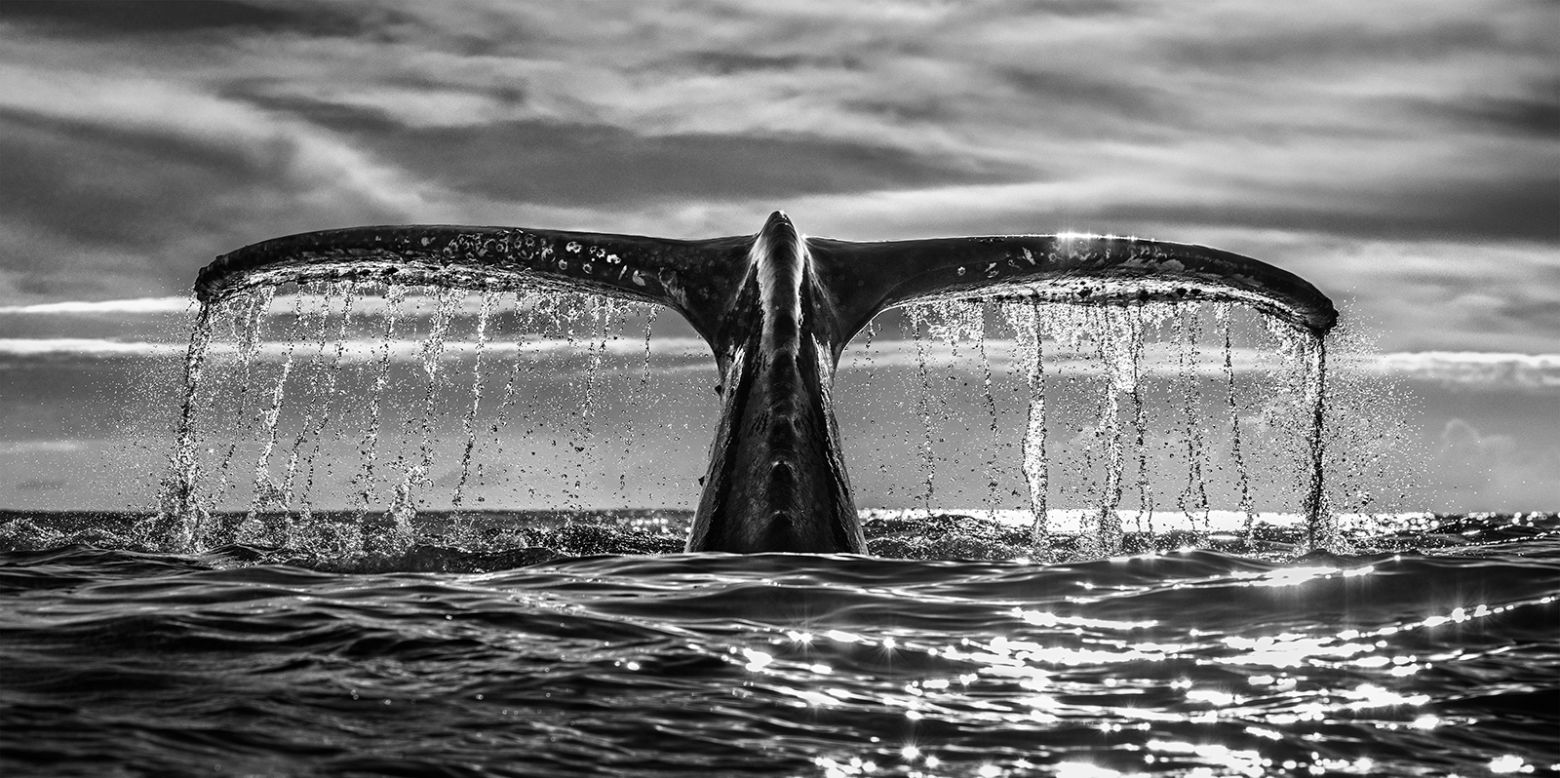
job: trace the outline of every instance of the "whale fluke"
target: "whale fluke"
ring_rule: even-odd
[[[592,293],[669,306],[681,312],[708,340],[709,313],[726,300],[743,273],[741,262],[754,238],[746,236],[690,241],[626,235],[489,226],[417,225],[409,226],[372,226],[310,232],[262,241],[221,256],[200,271],[193,290],[201,302],[217,300],[239,290],[282,283],[327,280],[364,280],[478,289],[537,287]]]
[[[1136,238],[1063,233],[1050,235],[1008,235],[865,243],[809,238],[808,249],[832,288],[853,290],[841,302],[856,330],[882,309],[930,299],[1029,299],[1090,304],[1122,304],[1153,301],[1225,300],[1242,302],[1311,332],[1324,333],[1336,323],[1337,314],[1331,301],[1301,277],[1254,259],[1212,248]]]
[[[594,293],[663,305],[681,313],[710,345],[722,377],[723,406],[688,546],[689,551],[863,553],[865,545],[846,471],[830,393],[841,350],[881,310],[931,299],[1035,299],[1092,304],[1125,304],[1156,300],[1226,300],[1243,302],[1319,336],[1333,326],[1338,315],[1329,299],[1296,275],[1253,259],[1205,247],[1132,238],[1064,234],[999,236],[862,243],[801,236],[784,213],[774,212],[756,235],[689,241],[638,236],[504,227],[422,226],[367,227],[309,233],[264,241],[224,255],[200,271],[194,293],[206,304],[243,289],[297,281],[353,279],[471,288],[541,287]]]

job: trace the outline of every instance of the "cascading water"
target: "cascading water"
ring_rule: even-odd
[[[630,505],[629,472],[636,438],[659,426],[638,411],[653,378],[653,307],[576,294],[425,289],[347,280],[260,289],[203,306],[196,316],[187,361],[186,393],[164,510],[165,543],[191,549],[216,539],[210,516],[231,509],[231,460],[254,448],[248,509],[236,539],[284,541],[322,505],[355,509],[366,549],[397,554],[413,544],[417,516],[437,503],[458,517],[474,503],[486,503],[490,472],[501,469],[510,426],[538,426],[547,415],[565,419],[553,498],[575,511],[587,504],[577,459],[615,456],[617,495]],[[916,423],[900,430],[920,460],[918,515],[975,513],[1008,521],[1024,514],[1033,555],[1049,559],[1055,531],[1079,537],[1067,554],[1098,557],[1153,546],[1162,532],[1195,540],[1211,532],[1209,488],[1228,486],[1240,521],[1234,531],[1249,538],[1257,515],[1252,463],[1300,472],[1310,545],[1335,548],[1340,538],[1323,496],[1325,440],[1324,344],[1245,313],[1251,333],[1265,334],[1301,360],[1299,405],[1261,436],[1241,431],[1262,413],[1241,406],[1239,375],[1264,371],[1237,369],[1233,332],[1241,315],[1228,304],[1093,306],[1022,300],[997,304],[945,300],[904,310],[905,340],[876,340],[874,353],[909,352]],[[527,402],[520,385],[543,353],[556,355],[567,381],[561,407]],[[358,461],[334,463],[353,475],[342,494],[319,493],[313,469],[333,434],[354,443]],[[621,447],[597,445],[595,428],[606,425],[602,392],[618,372],[627,388]],[[969,460],[970,483],[934,488],[954,453],[939,454],[937,440],[981,453]],[[969,431],[946,432],[954,392],[943,385],[969,387]],[[272,375],[267,382],[210,386],[203,379],[213,359],[230,376]],[[1062,428],[1082,445],[1054,461],[1053,438]],[[422,387],[396,386],[408,361],[421,368]],[[405,441],[385,439],[386,413],[398,414]],[[871,470],[879,477],[905,478],[904,468],[884,460]],[[891,447],[849,453],[869,462],[903,452]],[[408,305],[426,320],[426,332],[408,336]],[[1209,352],[1198,345],[1203,330],[1218,332],[1219,347]],[[534,492],[542,473],[510,473]],[[230,427],[205,443],[209,425],[219,418]],[[962,385],[938,380],[961,369],[970,375]],[[455,453],[441,460],[441,438],[453,437]],[[610,352],[638,363],[604,367]],[[1210,436],[1223,438],[1227,456],[1216,456]],[[275,533],[260,526],[268,517],[284,523]],[[448,496],[435,496],[441,466]],[[890,502],[865,506],[874,514],[896,507]],[[1303,445],[1285,452],[1296,428]],[[515,358],[494,369],[506,350]],[[232,343],[213,337],[226,328]],[[268,342],[269,331],[291,334]],[[341,426],[350,412],[356,427]],[[1211,376],[1218,392],[1204,391]]]
[[[500,453],[510,425],[544,410],[523,396],[525,377],[557,352],[562,374],[574,373],[572,398],[580,404],[568,417],[570,448],[585,449],[606,362],[630,357],[613,347],[619,322],[649,321],[647,305],[607,304],[584,294],[565,299],[521,293],[505,304],[494,290],[476,295],[474,315],[463,291],[346,281],[282,286],[245,293],[202,307],[196,318],[186,366],[186,390],[170,477],[156,534],[170,548],[190,550],[229,540],[257,543],[289,541],[292,522],[309,522],[324,507],[320,522],[336,526],[345,510],[362,529],[362,548],[391,554],[406,550],[414,539],[413,521],[430,506],[459,512],[483,498],[475,471]],[[644,363],[633,381],[642,399],[651,381],[649,324],[634,356]],[[592,328],[583,361],[571,346],[575,328]],[[243,512],[233,533],[223,533],[210,516]],[[322,457],[345,477],[315,479],[315,465]],[[228,475],[235,461],[252,462],[251,478],[239,480]],[[242,381],[203,382],[208,369]],[[498,320],[520,328],[494,337],[490,331]],[[502,381],[502,392],[485,391]],[[427,327],[415,333],[419,317]]]
[[[912,392],[915,431],[896,445],[880,438],[872,443],[902,452],[919,448],[927,471],[920,477],[942,483],[935,506],[918,497],[915,512],[996,515],[1011,523],[1026,514],[1034,553],[1047,558],[1052,531],[1082,537],[1083,546],[1069,546],[1068,555],[1099,556],[1168,543],[1203,543],[1213,534],[1250,538],[1259,516],[1268,522],[1299,513],[1316,548],[1339,548],[1340,536],[1313,529],[1337,522],[1304,495],[1320,492],[1324,452],[1309,445],[1326,429],[1316,427],[1316,374],[1285,355],[1309,342],[1283,327],[1265,328],[1263,315],[1222,303],[1085,306],[1016,302],[1001,305],[1003,326],[974,339],[962,327],[984,304],[945,301],[905,313],[907,335],[932,334],[898,346],[910,368],[903,388]],[[949,400],[920,396],[939,389],[930,375],[959,367],[954,354],[961,342],[973,340],[998,355],[993,364],[1009,368],[990,392],[1019,417],[1001,425],[996,441],[984,440],[977,410],[986,406],[984,397],[971,396],[965,414],[937,420],[927,409]],[[943,472],[949,466],[998,449],[1022,452],[999,466],[993,477],[1012,498],[980,500],[975,481],[957,486]],[[1275,473],[1299,473],[1300,498],[1272,483],[1259,490],[1253,485],[1253,468]],[[1292,401],[1279,402],[1260,383],[1285,385],[1293,381]],[[1219,348],[1206,350],[1199,344],[1204,332],[1218,332]],[[971,380],[982,380],[981,367],[967,365]],[[928,457],[930,440],[949,450]],[[893,349],[896,342],[878,342],[875,350]],[[1236,331],[1251,344],[1236,348]],[[1057,436],[1067,436],[1061,450],[1054,449]]]
[[[394,233],[407,267],[389,265],[373,250],[300,249],[299,260],[281,253],[251,269],[227,258],[203,274],[204,296],[186,362],[186,394],[160,526],[169,548],[192,549],[226,538],[289,541],[331,507],[353,511],[353,522],[334,521],[333,537],[359,536],[367,552],[402,553],[419,540],[419,517],[448,513],[453,537],[466,531],[469,510],[551,509],[565,516],[606,507],[600,482],[613,483],[621,507],[661,508],[630,486],[630,471],[654,473],[686,502],[706,479],[672,478],[645,453],[683,435],[639,406],[652,375],[654,306],[625,295],[590,293],[544,278],[452,264],[462,254],[549,258],[559,272],[611,275],[622,284],[649,288],[641,270],[602,244],[510,231],[488,239],[418,232]],[[1037,557],[1104,556],[1231,532],[1225,512],[1242,517],[1232,532],[1250,539],[1261,515],[1282,511],[1283,494],[1253,487],[1253,470],[1296,472],[1309,547],[1337,548],[1342,539],[1326,497],[1325,331],[1331,305],[1307,299],[1303,281],[1277,275],[1265,282],[1223,273],[1274,274],[1250,261],[1167,244],[1063,236],[1047,244],[1073,251],[1102,241],[1117,270],[1097,271],[1105,282],[1061,293],[1022,285],[1000,297],[931,296],[888,307],[905,337],[872,345],[881,356],[897,348],[914,356],[874,363],[868,373],[909,368],[908,396],[916,417],[900,425],[904,441],[848,451],[849,459],[867,462],[865,515],[917,507],[919,515],[968,514],[1027,525],[1029,552]],[[1268,400],[1242,404],[1243,377],[1270,375],[1295,401],[1285,410]],[[951,286],[999,283],[1006,269],[986,262],[978,277],[949,265]],[[1291,355],[1283,366],[1237,367],[1237,359],[1264,348]],[[1266,332],[1279,346],[1236,345],[1233,301],[1243,301],[1240,340]],[[1188,288],[1154,281],[1162,256],[1180,257],[1167,273],[1198,280]],[[220,529],[235,500],[247,505],[236,537]],[[1007,267],[1041,266],[1027,244],[1007,260]],[[710,322],[679,304],[699,335],[710,340]],[[1092,255],[1051,252],[1049,263],[1094,262]],[[315,476],[317,463],[353,474],[345,488],[334,475]],[[252,479],[233,478],[233,461],[254,462]],[[418,264],[420,252],[443,256],[441,270]],[[630,389],[616,402],[606,399],[614,381]],[[912,504],[902,500],[913,480],[923,484]],[[409,386],[407,365],[420,367],[420,386]],[[603,445],[602,432],[614,429],[622,446]],[[636,371],[622,364],[630,349],[642,360]],[[1205,332],[1217,332],[1220,348],[1204,349]],[[219,361],[220,386],[210,386],[211,360]],[[660,270],[656,282],[671,291],[677,282]],[[887,430],[878,413],[865,413],[869,425]],[[644,323],[643,343],[623,335]],[[350,438],[357,461],[339,456]],[[853,381],[848,350],[841,380]],[[1214,489],[1231,493],[1228,504],[1214,499]],[[851,328],[878,332],[869,319]],[[855,438],[853,412],[842,426]],[[826,240],[816,251],[841,250]]]
[[[1021,454],[1021,470],[1025,480],[1032,514],[1031,541],[1038,550],[1049,547],[1048,501],[1049,477],[1046,447],[1046,421],[1044,355],[1043,339],[1040,326],[1041,306],[1036,302],[1007,304],[1003,309],[1017,337],[1015,342],[1028,388],[1026,417]]]

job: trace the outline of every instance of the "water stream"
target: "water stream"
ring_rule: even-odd
[[[467,509],[507,480],[550,494],[568,512],[599,506],[603,489],[584,474],[616,458],[615,495],[624,507],[636,507],[629,473],[644,448],[660,445],[664,432],[638,412],[656,378],[653,307],[575,293],[479,290],[342,281],[256,288],[199,308],[192,325],[183,401],[159,525],[168,549],[199,549],[212,540],[211,514],[247,499],[244,538],[284,540],[322,508],[355,508],[365,548],[406,549],[414,540],[413,519],[420,510]],[[1079,305],[1025,300],[1001,302],[942,300],[897,310],[904,338],[874,343],[865,363],[868,378],[886,369],[870,355],[890,349],[913,378],[913,424],[899,429],[918,461],[924,491],[900,515],[1026,516],[1032,554],[1053,558],[1054,512],[1087,509],[1093,519],[1064,531],[1084,536],[1067,553],[1095,558],[1153,546],[1160,534],[1206,539],[1214,512],[1234,511],[1244,518],[1233,531],[1251,538],[1259,511],[1251,468],[1274,465],[1299,473],[1300,494],[1294,503],[1312,548],[1337,549],[1343,541],[1327,501],[1326,352],[1322,339],[1224,304]],[[1235,347],[1237,327],[1242,340],[1267,337],[1270,351],[1294,355],[1278,369],[1296,400],[1267,436],[1244,429],[1275,413],[1241,403],[1247,376],[1270,377],[1271,369],[1236,363],[1260,347]],[[563,392],[545,400],[532,394],[540,369],[556,358]],[[255,463],[247,493],[232,494],[231,462],[247,450]],[[320,460],[352,476],[341,494],[314,474]],[[514,448],[557,425],[550,454]],[[336,462],[340,440],[354,440],[357,462]],[[386,438],[387,414],[396,414],[402,440]],[[408,385],[407,360],[420,367],[421,387]],[[1213,487],[1230,490],[1232,504],[1213,505]],[[605,445],[599,430],[611,425],[620,443]],[[1204,331],[1216,332],[1216,349],[1203,348]],[[895,505],[865,503],[861,508],[878,513]],[[899,473],[889,462],[867,472]],[[603,391],[623,394],[604,406]],[[415,334],[408,315],[427,325]],[[222,379],[206,379],[215,362]]]

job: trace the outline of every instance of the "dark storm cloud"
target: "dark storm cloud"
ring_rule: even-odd
[[[1188,111],[1178,95],[1158,84],[1136,83],[1087,75],[1049,71],[1006,68],[998,71],[998,76],[1017,91],[1019,99],[1031,102],[1038,108],[1049,113],[1082,110],[1095,117],[1104,114],[1112,117],[1111,133],[1141,122],[1187,119]]]
[[[748,71],[790,71],[805,67],[825,67],[855,70],[862,68],[861,60],[851,56],[823,57],[801,54],[759,54],[742,51],[697,51],[676,59],[672,64],[683,64],[696,70],[726,75]]]
[[[1127,198],[1098,209],[1081,209],[1075,213],[1094,229],[1124,231],[1134,224],[1172,224],[1216,227],[1233,223],[1287,230],[1374,239],[1433,240],[1528,240],[1560,243],[1560,188],[1552,176],[1540,170],[1498,181],[1460,176],[1429,180],[1350,182],[1269,192],[1227,189],[1228,195],[1201,201],[1132,200]]]
[[[169,234],[173,226],[192,228],[190,207],[199,205],[202,193],[212,191],[218,181],[251,180],[265,173],[265,162],[256,155],[165,133],[81,120],[54,118],[0,108],[0,155],[6,159],[6,186],[0,190],[0,205],[9,215],[45,229],[67,233],[87,244],[122,245]],[[48,262],[50,258],[19,256],[20,261]],[[159,174],[153,180],[143,174],[153,167]]]
[[[1164,49],[1170,60],[1223,72],[1233,68],[1286,69],[1305,65],[1329,67],[1361,62],[1376,64],[1393,61],[1438,59],[1463,51],[1482,51],[1512,42],[1498,27],[1476,18],[1425,21],[1417,18],[1391,18],[1392,9],[1384,9],[1364,23],[1357,18],[1326,18],[1326,13],[1307,13],[1311,18],[1292,25],[1277,25],[1256,29],[1226,29],[1217,34],[1194,39],[1166,41]],[[1297,6],[1291,11],[1305,13]]]
[[[433,128],[410,130],[379,141],[386,153],[412,161],[417,171],[462,190],[522,201],[582,204],[640,203],[657,198],[786,197],[801,195],[857,192],[981,181],[1021,180],[1035,172],[1009,166],[1000,169],[977,160],[950,159],[899,148],[809,136],[697,133],[644,137],[615,127],[517,122],[472,128]]]
[[[153,126],[122,125],[0,109],[0,157],[5,158],[4,187],[0,187],[0,246],[5,270],[20,276],[16,289],[42,295],[132,296],[176,291],[187,286],[192,268],[231,248],[271,236],[278,229],[295,232],[327,226],[340,216],[312,219],[285,202],[308,197],[320,187],[297,169],[308,162],[306,153],[285,135],[233,143]],[[394,221],[392,210],[349,202],[331,210],[355,220]]]
[[[295,30],[319,34],[346,34],[360,29],[348,16],[320,8],[306,9],[229,0],[149,0],[141,3],[121,0],[7,0],[0,4],[0,22],[10,22],[58,34],[106,37],[141,35]]]
[[[1470,101],[1468,105],[1451,107],[1445,110],[1449,115],[1467,120],[1477,125],[1489,125],[1507,133],[1545,138],[1553,138],[1555,132],[1560,129],[1560,94],[1556,94],[1547,99],[1520,99],[1490,98]]]
[[[670,198],[770,197],[857,192],[986,181],[1020,181],[1034,176],[1039,171],[973,159],[954,159],[908,149],[820,137],[724,133],[683,133],[647,136],[614,126],[531,121],[490,122],[474,125],[417,127],[403,125],[381,114],[330,103],[259,98],[259,103],[292,111],[300,117],[349,135],[382,157],[396,159],[415,174],[458,190],[506,200],[573,205],[640,203]]]
[[[1519,86],[1513,95],[1468,95],[1457,100],[1415,101],[1408,106],[1426,121],[1445,123],[1469,131],[1489,131],[1505,135],[1551,141],[1560,133],[1560,79]]]
[[[266,237],[320,227],[397,221],[513,223],[687,236],[748,232],[770,207],[788,208],[810,232],[860,240],[968,232],[1110,230],[1243,248],[1325,276],[1332,287],[1409,290],[1367,303],[1404,323],[1412,300],[1465,298],[1467,278],[1409,275],[1411,246],[1488,275],[1487,300],[1465,302],[1467,316],[1524,329],[1505,349],[1560,335],[1532,283],[1488,259],[1496,245],[1531,271],[1556,262],[1560,102],[1552,5],[1507,0],[1486,5],[1325,2],[1304,6],[1216,1],[1173,9],[1138,4],[873,2],[520,4],[478,1],[436,5],[407,2],[21,3],[0,5],[0,151],[6,158],[0,215],[0,304],[179,294],[210,255]],[[1299,247],[1328,244],[1318,259]]]

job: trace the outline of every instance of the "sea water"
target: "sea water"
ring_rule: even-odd
[[[1166,548],[1082,563],[960,558],[957,544],[935,544],[952,519],[868,520],[877,552],[932,549],[925,557],[677,554],[678,519],[581,517],[501,550],[424,545],[377,565],[332,563],[287,549],[231,544],[194,556],[142,552],[120,532],[134,517],[69,514],[12,515],[0,528],[0,775],[430,775],[813,776],[1422,775],[1557,774],[1560,757],[1560,515],[1384,518],[1345,555],[1303,553],[1276,534],[1257,547]]]

